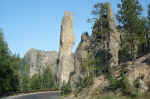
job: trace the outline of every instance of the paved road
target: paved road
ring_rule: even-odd
[[[57,92],[40,92],[42,93],[38,93],[28,94],[16,96],[12,96],[5,98],[2,99],[60,99],[60,94]]]

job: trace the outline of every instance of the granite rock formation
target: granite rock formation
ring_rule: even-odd
[[[111,72],[110,70],[116,66],[118,65],[118,55],[120,43],[120,34],[117,29],[117,27],[115,23],[114,16],[113,16],[111,7],[109,3],[105,3],[107,11],[106,10],[107,14],[108,23],[110,30],[109,32],[105,34],[105,33],[98,34],[98,32],[100,32],[99,28],[99,24],[98,26],[97,23],[94,24],[93,29],[91,36],[88,35],[88,33],[83,33],[81,38],[81,42],[80,42],[76,51],[74,55],[75,67],[75,75],[72,76],[72,81],[78,82],[76,81],[79,80],[80,76],[82,79],[82,60],[89,52],[94,54],[93,55],[95,56],[95,60],[97,59],[101,61],[102,62],[98,63],[100,65],[98,66],[103,66],[102,68],[108,67],[109,65],[109,72]],[[105,38],[107,39],[102,39]]]
[[[80,73],[82,69],[81,70],[82,66],[81,67],[82,63],[82,59],[89,53],[87,52],[90,45],[90,38],[87,32],[86,32],[82,34],[81,38],[81,42],[80,42],[78,47],[74,55],[75,65],[75,71],[76,73]]]
[[[90,37],[86,31],[85,33],[83,33],[81,37],[81,41],[78,46],[78,47],[75,52],[74,55],[74,72],[72,76],[71,77],[71,82],[72,88],[76,88],[76,83],[81,80],[83,76],[81,72],[82,72],[82,65],[83,65],[82,61],[85,56],[87,56],[88,52],[88,49],[90,45]]]
[[[109,27],[111,31],[110,36],[110,40],[109,45],[110,53],[112,56],[112,58],[110,60],[110,69],[114,68],[113,67],[118,65],[118,54],[120,47],[120,33],[117,29],[117,26],[115,22],[113,12],[112,14],[112,9],[109,3],[106,3],[107,9],[107,14],[108,18],[109,22],[108,20],[109,24]]]
[[[31,77],[35,74],[42,73],[43,69],[47,67],[48,66],[51,70],[53,75],[57,75],[56,74],[57,61],[58,55],[56,51],[43,51],[31,48],[25,55],[23,59],[24,64],[27,64],[24,66],[29,66],[29,76]]]
[[[59,51],[58,64],[57,79],[59,84],[63,84],[61,83],[65,82],[67,83],[69,81],[71,73],[74,71],[74,63],[72,51],[72,48],[75,42],[74,30],[73,25],[73,14],[70,12],[66,12],[65,11],[64,16],[62,20],[61,30],[60,37],[60,46]]]

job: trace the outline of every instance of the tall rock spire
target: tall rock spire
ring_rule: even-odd
[[[59,55],[58,59],[59,57],[58,66],[58,74],[57,72],[58,83],[61,84],[64,82],[67,83],[69,81],[71,73],[72,72],[74,71],[74,62],[72,52],[72,48],[75,42],[74,30],[73,26],[74,28],[73,23],[73,16],[72,12],[66,12],[65,11],[64,16],[62,20],[61,30],[60,37],[60,42]]]
[[[112,55],[112,57],[110,61],[110,68],[113,69],[111,68],[118,65],[118,54],[120,47],[120,33],[117,29],[117,26],[114,19],[114,14],[113,16],[111,5],[108,3],[106,3],[107,10],[107,14],[109,22],[109,28],[111,29],[110,38],[109,46],[110,52]]]

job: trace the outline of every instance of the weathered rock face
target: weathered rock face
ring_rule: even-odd
[[[118,67],[118,54],[120,47],[120,33],[117,29],[117,26],[115,22],[113,12],[112,14],[112,9],[109,3],[106,3],[107,11],[108,20],[110,20],[108,22],[110,30],[111,30],[110,36],[109,47],[110,51],[109,52],[111,55],[112,56],[110,60],[109,61],[109,68],[110,66],[109,70],[111,73],[112,68],[116,67],[117,65]]]
[[[142,94],[143,93],[149,90],[150,88],[150,54],[148,54],[146,55],[141,57],[135,60],[134,63],[130,61],[131,62],[127,62],[128,70],[128,75],[127,77],[130,83],[133,85],[135,80],[138,78],[138,79],[143,76],[143,79],[140,79],[140,80],[139,84],[140,82],[139,90]]]
[[[88,51],[88,49],[90,45],[90,38],[87,32],[86,32],[82,34],[81,39],[81,43],[80,41],[79,45],[74,54],[74,72],[72,76],[71,77],[71,82],[72,88],[76,88],[76,82],[77,84],[79,80],[80,81],[82,77],[83,76],[81,72],[82,72],[82,68],[83,62],[82,64],[83,57],[84,59],[86,55],[87,57]]]
[[[74,62],[72,52],[72,48],[74,44],[75,40],[73,25],[73,16],[71,12],[66,12],[65,11],[64,16],[62,20],[61,30],[60,39],[60,45],[59,54],[58,69],[57,77],[58,79],[58,83],[61,84],[64,82],[68,82],[69,81],[71,72],[75,71],[74,70]]]
[[[84,57],[88,54],[88,49],[90,45],[90,38],[87,32],[83,33],[81,37],[81,41],[74,55],[75,65],[75,72],[77,73],[81,73],[79,72],[83,69],[80,68],[82,68],[81,64],[82,66],[82,61]]]
[[[120,47],[120,32],[118,32],[116,22],[115,24],[114,16],[112,12],[112,9],[109,3],[106,3],[107,7],[107,12],[109,23],[109,28],[111,29],[110,38],[109,46],[110,52],[112,56],[112,58],[110,60],[110,68],[114,68],[113,67],[118,65],[118,54]]]
[[[95,23],[93,27],[92,34],[93,35],[89,36],[88,33],[84,33],[81,38],[81,41],[74,55],[75,65],[75,74],[76,75],[72,76],[72,81],[75,81],[82,76],[82,60],[88,54],[89,50],[91,54],[92,52],[95,57],[95,60],[100,60],[99,65],[100,66],[104,66],[101,68],[105,68],[101,71],[103,72],[103,70],[106,71],[105,67],[109,66],[111,71],[113,67],[118,65],[118,54],[120,43],[120,34],[117,29],[117,27],[114,20],[114,16],[113,16],[111,7],[109,3],[106,3],[107,11],[106,10],[107,14],[108,24],[111,31],[108,31],[108,33],[98,33],[101,32],[99,23]]]
[[[57,52],[53,51],[43,51],[35,49],[33,49],[33,48],[29,50],[25,55],[23,60],[26,65],[25,66],[29,65],[29,74],[31,78],[34,74],[36,74],[41,73],[45,67],[46,69],[47,65],[51,70],[53,75],[57,75],[56,74],[57,60],[58,56]]]

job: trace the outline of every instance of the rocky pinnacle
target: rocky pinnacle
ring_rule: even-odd
[[[113,16],[111,5],[108,3],[106,3],[107,9],[107,13],[109,22],[109,26],[111,30],[110,37],[110,41],[109,45],[110,49],[110,53],[112,54],[112,57],[110,61],[110,69],[113,68],[113,67],[118,65],[118,54],[120,47],[120,33],[117,29],[117,26],[114,19],[114,14]]]
[[[62,21],[60,36],[60,46],[59,51],[58,62],[58,66],[57,79],[59,84],[63,84],[61,83],[65,82],[67,83],[69,81],[71,72],[75,71],[74,70],[74,62],[72,52],[72,48],[74,44],[75,40],[74,32],[73,23],[73,16],[72,12],[65,12]]]

